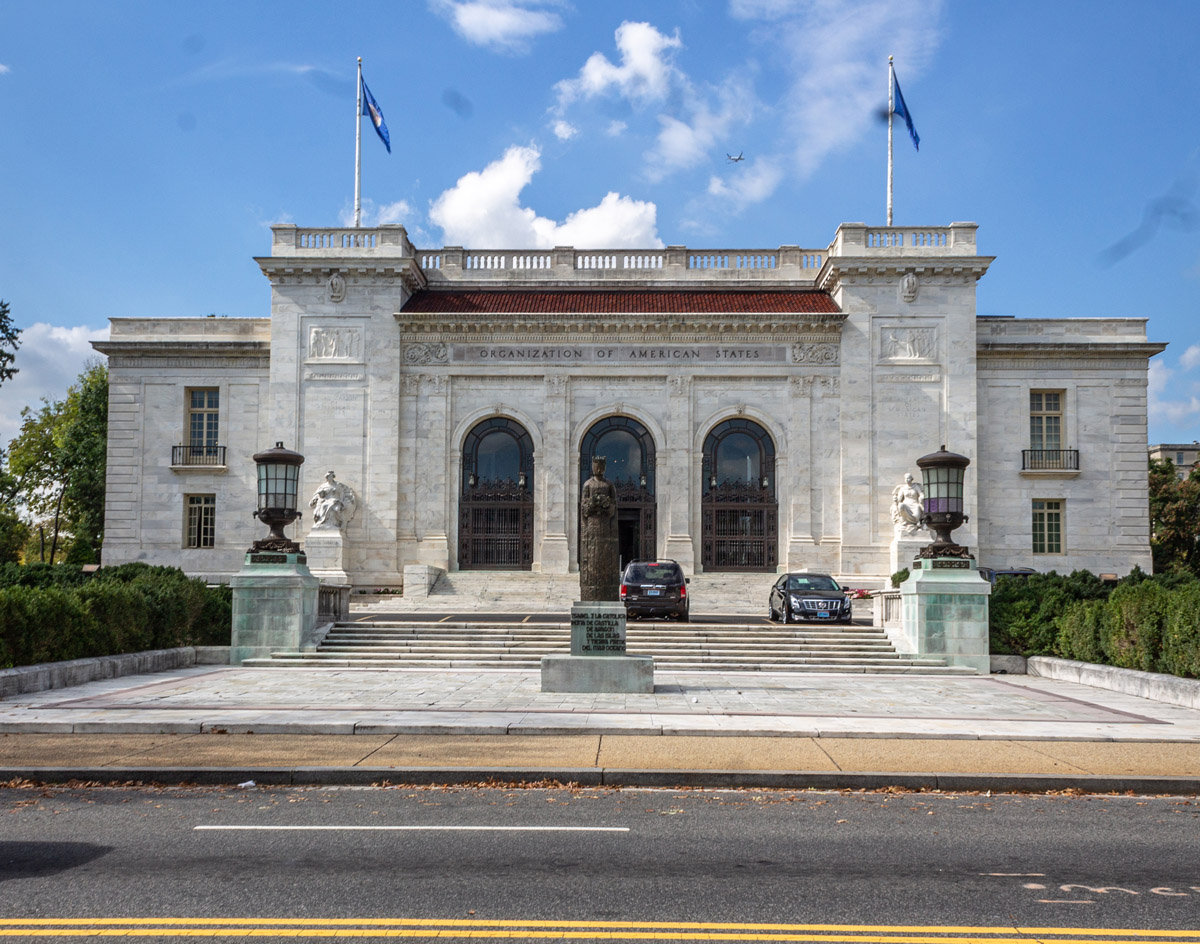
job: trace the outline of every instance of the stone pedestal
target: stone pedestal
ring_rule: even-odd
[[[982,674],[990,673],[988,606],[991,584],[978,574],[976,561],[962,558],[942,558],[919,561],[901,587],[903,635],[916,655],[944,658],[949,665],[967,666]]]
[[[912,570],[913,562],[920,550],[932,541],[932,534],[925,537],[913,536],[895,536],[890,546],[889,567],[889,575],[906,568]]]
[[[626,616],[624,604],[617,602],[576,602],[571,608],[571,655],[547,655],[541,659],[541,691],[546,692],[580,692],[653,693],[653,659],[649,656],[630,655],[626,653]]]
[[[273,651],[298,651],[306,635],[314,627],[317,615],[319,579],[309,571],[304,554],[289,554],[273,552],[247,553],[242,569],[230,581],[233,592],[233,609],[230,665],[240,665],[245,659],[269,657]]]
[[[312,529],[304,540],[304,551],[308,560],[308,567],[311,573],[328,583],[339,584],[347,584],[351,582],[344,566],[345,547],[342,532],[337,529]]]

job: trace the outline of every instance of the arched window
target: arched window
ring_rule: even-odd
[[[494,417],[481,422],[471,429],[464,442],[460,492],[458,555],[460,569],[531,569],[533,554],[533,505],[534,479],[532,438],[522,425],[508,418]]]
[[[702,517],[702,563],[707,570],[752,571],[773,571],[778,559],[778,512],[774,481],[775,447],[769,433],[757,423],[741,417],[719,423],[706,437],[703,448]]]
[[[623,565],[634,559],[652,559],[656,556],[657,540],[655,487],[655,469],[656,449],[653,437],[643,424],[631,417],[611,416],[597,421],[587,431],[581,441],[579,460],[580,490],[591,474],[591,464],[593,456],[604,456],[606,460],[605,477],[613,482],[617,490],[619,555]]]

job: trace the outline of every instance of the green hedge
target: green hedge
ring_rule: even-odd
[[[231,632],[232,592],[227,586],[209,587],[175,569],[136,564],[101,570],[89,578],[79,567],[63,564],[22,567],[0,566],[0,668],[189,645],[229,645]]]
[[[1049,655],[1089,662],[1200,679],[1200,581],[1186,575],[1172,574],[1149,577],[1137,569],[1114,588],[1103,584],[1088,572],[1076,572],[1067,577],[1052,573],[998,580],[990,604],[992,652],[1025,655]]]

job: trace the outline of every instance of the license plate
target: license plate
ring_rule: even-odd
[[[662,596],[662,590],[652,589],[646,592],[646,596]]]
[[[831,615],[826,611],[818,611],[816,615],[819,618],[824,619],[829,617]]]

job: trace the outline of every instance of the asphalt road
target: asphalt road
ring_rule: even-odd
[[[21,940],[33,931],[67,942],[100,932],[164,941],[217,931],[222,939],[288,940],[321,936],[442,938],[617,940],[785,940],[939,944],[943,939],[1001,944],[1025,942],[1197,941],[1200,931],[1200,804],[1179,798],[543,789],[254,789],[0,789],[0,940]]]

